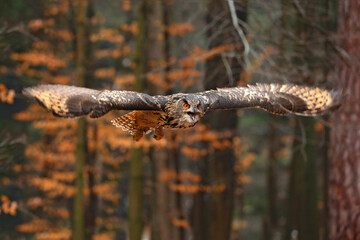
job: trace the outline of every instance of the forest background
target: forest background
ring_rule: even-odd
[[[284,239],[360,239],[360,129],[360,78],[360,0],[275,0],[271,1],[249,0],[124,0],[120,1],[108,0],[1,0],[0,8],[0,239],[155,239],[165,240]],[[130,136],[110,124],[111,119],[124,113],[113,112],[98,120],[57,118],[21,95],[22,88],[46,83],[75,85],[101,89],[135,90],[151,94],[165,94],[200,91],[219,87],[242,86],[256,82],[271,83],[292,83],[339,89],[348,95],[342,107],[331,115],[314,118],[273,116],[261,110],[220,111],[208,113],[197,126],[191,129],[166,131],[164,140],[156,141],[149,137],[137,143],[133,142]]]

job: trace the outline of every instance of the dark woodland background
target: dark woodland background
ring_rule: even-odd
[[[360,239],[360,0],[271,0],[122,0],[0,0],[0,239],[89,239],[216,240],[239,239],[290,240]],[[228,86],[242,86],[256,82],[271,83],[293,83],[338,89],[348,94],[343,106],[331,115],[314,118],[273,116],[261,110],[220,111],[208,113],[196,127],[186,130],[167,130],[163,140],[155,141],[150,136],[135,144],[129,135],[111,125],[110,120],[124,112],[113,112],[100,119],[62,119],[54,117],[35,103],[23,97],[20,91],[25,87],[48,83],[67,84],[102,89],[134,90],[152,94],[168,94],[180,92],[192,92]]]

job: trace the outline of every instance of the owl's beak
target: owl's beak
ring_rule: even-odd
[[[191,121],[195,121],[196,110],[193,111],[195,112],[190,111],[186,113],[190,116],[190,118],[193,120]]]
[[[191,118],[194,122],[195,120],[195,113],[188,113],[188,114]]]
[[[197,110],[198,109],[194,108],[194,112],[191,116],[190,114],[192,120],[195,121],[195,117],[197,112]]]

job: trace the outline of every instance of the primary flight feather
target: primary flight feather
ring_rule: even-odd
[[[57,116],[71,118],[84,115],[88,115],[92,118],[100,117],[112,110],[129,110],[132,111],[118,118],[113,119],[112,123],[133,135],[135,141],[139,141],[144,134],[151,130],[155,132],[154,138],[158,140],[164,136],[163,128],[186,128],[194,126],[207,111],[220,109],[261,108],[273,114],[281,115],[292,114],[308,116],[323,114],[339,106],[342,98],[338,92],[319,88],[287,84],[283,85],[277,84],[259,84],[242,87],[224,88],[195,93],[179,93],[165,96],[161,95],[151,96],[147,94],[130,91],[112,91],[106,90],[102,91],[66,85],[42,85],[24,89],[23,92],[26,96],[34,98],[43,106]]]

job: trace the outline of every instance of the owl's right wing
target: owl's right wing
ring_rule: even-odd
[[[338,107],[342,101],[342,97],[340,93],[335,91],[330,91],[315,87],[311,87],[288,84],[259,84],[255,85],[249,85],[246,87],[225,88],[197,93],[205,98],[205,102],[208,106],[208,110],[225,109],[252,108],[260,108],[274,114],[281,115],[292,114],[309,116],[321,114]]]
[[[106,90],[102,91],[79,87],[63,85],[41,85],[39,86],[27,88],[23,90],[23,94],[29,97],[34,98],[43,106],[57,116],[70,118],[88,114],[92,118],[96,118],[101,116],[112,110],[161,110],[168,98],[165,96],[152,96],[142,93],[130,91],[112,91]]]

